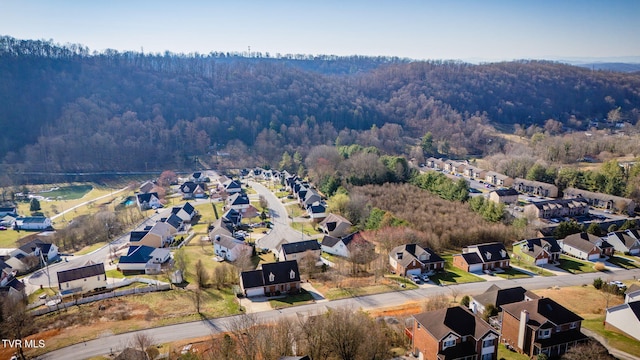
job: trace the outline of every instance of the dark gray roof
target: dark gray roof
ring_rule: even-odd
[[[137,242],[141,240],[142,238],[148,234],[148,231],[132,231],[130,234],[130,242]]]
[[[522,311],[527,310],[529,314],[529,325],[535,328],[542,326],[548,321],[555,325],[560,325],[583,320],[581,317],[549,298],[542,298],[529,301],[525,301],[502,305],[502,310],[519,319]]]
[[[159,198],[157,192],[149,192],[151,193],[147,193],[137,194],[137,199],[139,203],[147,203],[153,198],[151,197]]]
[[[277,284],[281,284],[291,282],[295,282],[300,281],[300,276],[298,268],[297,260],[292,260],[290,261],[286,261],[271,263],[263,264],[262,267],[263,278],[265,286]],[[271,278],[271,274],[274,274],[273,278]]]
[[[191,215],[195,212],[195,208],[188,202],[186,202],[182,207],[182,208],[187,214]]]
[[[489,262],[505,260],[509,260],[510,258],[504,244],[497,242],[492,243],[478,244],[479,245],[468,246],[469,249],[476,248],[478,249],[478,252],[483,262]]]
[[[238,193],[236,193],[231,196],[230,196],[228,202],[232,205],[245,205],[250,204],[250,200],[246,194]]]
[[[16,278],[14,278],[6,284],[6,287],[15,289],[15,290],[19,291],[23,291],[25,288],[25,284],[21,281]]]
[[[240,223],[242,218],[242,214],[238,211],[234,209],[229,209],[225,214],[224,212],[223,217],[230,221],[234,224],[236,224],[236,225]]]
[[[526,245],[526,249],[522,253],[535,257],[542,251],[546,250],[550,253],[557,253],[561,252],[561,249],[555,238],[551,237],[543,237],[541,238],[525,239],[514,244],[514,246],[522,245]]]
[[[436,310],[414,315],[415,320],[438,341],[442,339],[452,332],[460,336],[471,336],[476,339],[481,338],[490,332],[495,332],[486,322],[463,307],[458,306],[449,308]]]
[[[40,248],[46,243],[40,239],[35,239],[19,247],[19,249],[25,253],[29,254],[33,253],[36,249],[36,248]],[[48,248],[47,251],[45,252],[48,252]]]
[[[475,253],[466,253],[462,254],[459,254],[463,257],[467,264],[471,265],[474,264],[479,264],[483,262],[481,258]]]
[[[245,289],[252,288],[260,287],[264,286],[263,278],[262,274],[262,270],[253,270],[251,271],[242,271],[241,276],[242,284]]]
[[[121,256],[118,263],[135,263],[139,264],[146,263],[151,259],[151,254],[155,248],[144,245],[138,246],[131,246],[128,248],[128,252],[126,256]]]
[[[176,229],[179,229],[182,224],[183,220],[176,215],[175,214],[171,214],[169,217],[164,220],[163,221],[167,223]]]
[[[423,248],[416,244],[406,244],[397,247],[391,250],[389,254],[394,255],[399,253],[403,253],[402,258],[399,262],[402,266],[406,268],[408,264],[415,260],[419,261],[423,264],[430,264],[434,263],[443,262],[444,260],[438,255],[429,248]]]
[[[317,240],[308,240],[304,241],[290,243],[282,244],[281,249],[285,254],[289,254],[302,253],[309,250],[320,250],[320,245]]]
[[[516,190],[512,188],[507,188],[509,189],[500,189],[493,191],[499,196],[516,196],[519,194]]]
[[[58,283],[61,283],[80,279],[92,277],[105,274],[104,263],[99,263],[68,270],[62,271],[57,272],[58,279]]]
[[[501,305],[522,301],[527,297],[533,299],[540,298],[536,295],[521,287],[520,286],[506,289],[499,289],[494,285],[483,293],[473,297],[476,301],[485,306],[492,304],[500,309]]]
[[[311,212],[315,214],[324,213],[326,210],[326,206],[321,202],[316,202],[311,205],[307,208],[311,209]]]
[[[331,247],[335,246],[335,245],[342,239],[334,237],[333,236],[325,235],[322,240],[321,244],[324,246]]]

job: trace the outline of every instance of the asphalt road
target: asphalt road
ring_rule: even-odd
[[[38,359],[84,359],[96,356],[119,352],[129,344],[136,333],[141,332],[151,337],[155,343],[163,343],[200,337],[207,336],[229,330],[229,323],[241,315],[198,321],[137,331],[116,335],[106,336],[57,350],[43,355]],[[494,282],[479,282],[441,287],[439,286],[424,287],[414,290],[407,290],[310,304],[256,313],[259,320],[263,322],[269,322],[281,317],[292,317],[302,314],[319,314],[330,308],[349,307],[347,308],[368,310],[385,307],[402,305],[410,301],[422,300],[426,298],[443,294],[450,295],[456,290],[459,299],[464,295],[472,295],[484,292]],[[521,286],[529,290],[541,289],[556,286],[573,286],[587,284],[591,284],[596,277],[604,277],[608,280],[625,280],[633,278],[640,278],[640,269],[613,272],[605,276],[601,273],[591,273],[575,275],[570,274],[551,277],[535,277],[520,279],[499,281],[502,288]]]
[[[280,242],[292,242],[311,239],[300,231],[295,230],[291,226],[291,220],[283,203],[269,190],[261,184],[253,181],[246,181],[259,195],[263,195],[269,205],[269,213],[271,213],[273,226],[269,233],[256,241],[257,248],[262,248],[275,249]]]

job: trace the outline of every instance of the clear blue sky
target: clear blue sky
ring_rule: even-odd
[[[150,52],[177,52],[246,51],[249,45],[253,51],[287,54],[385,55],[422,59],[502,60],[521,59],[556,59],[632,57],[640,58],[640,0],[537,0],[533,1],[463,0],[414,0],[410,1],[346,0],[289,1],[279,0],[247,1],[175,1],[23,0],[0,0],[0,34],[23,39],[51,39],[59,43],[78,43],[99,51],[109,48]]]

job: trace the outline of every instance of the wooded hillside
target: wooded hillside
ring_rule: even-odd
[[[450,157],[492,153],[502,149],[505,141],[495,136],[494,126],[511,132],[517,123],[523,129],[535,124],[541,127],[552,118],[568,129],[587,129],[589,121],[595,119],[636,124],[640,115],[640,75],[598,71],[551,62],[527,61],[478,65],[442,61],[416,62],[394,58],[289,56],[274,58],[265,55],[249,58],[227,53],[193,54],[185,55],[106,51],[92,54],[86,47],[0,37],[0,160],[18,171],[101,171],[179,168],[191,163],[194,156],[205,156],[220,151],[255,164],[277,164],[284,151],[306,153],[312,145],[327,144],[375,146],[387,154],[408,154],[426,132],[433,134],[433,152]]]

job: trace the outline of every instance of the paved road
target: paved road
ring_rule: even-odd
[[[269,190],[263,185],[253,181],[246,182],[260,195],[264,196],[269,205],[269,211],[272,216],[273,227],[269,233],[256,241],[256,245],[261,248],[275,249],[280,242],[292,242],[311,239],[300,231],[295,230],[291,226],[291,220],[288,216],[287,210],[281,201]]]
[[[349,307],[355,309],[371,310],[377,308],[402,305],[410,301],[419,301],[429,297],[440,295],[451,295],[454,288],[460,297],[465,294],[472,295],[482,293],[490,286],[492,282],[479,282],[441,287],[437,286],[427,287],[422,287],[418,289],[394,292],[316,303],[270,311],[255,313],[260,321],[268,322],[281,317],[292,317],[302,314],[317,314],[325,311],[329,308]],[[231,321],[241,315],[206,320],[137,331],[151,336],[156,343],[164,343],[206,336],[226,331]],[[596,277],[604,277],[608,280],[627,280],[633,277],[640,278],[640,269],[633,269],[604,275],[600,273],[591,273],[575,275],[570,274],[552,277],[537,277],[500,281],[501,287],[521,286],[529,290],[541,289],[556,286],[573,286],[587,284],[591,284]],[[121,351],[130,341],[137,332],[132,332],[123,334],[108,336],[67,347],[43,355],[38,359],[84,359],[92,357]]]

